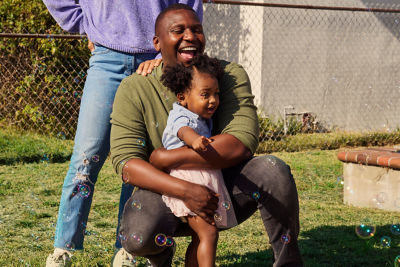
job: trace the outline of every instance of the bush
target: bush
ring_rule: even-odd
[[[89,56],[86,39],[74,39],[70,40],[49,38],[0,38],[0,70],[2,83],[0,87],[1,98],[6,99],[0,106],[0,116],[5,124],[13,125],[23,129],[35,130],[43,134],[51,134],[55,135],[61,132],[65,133],[67,137],[72,137],[76,126],[77,111],[79,107],[79,101],[83,86],[83,79],[86,75],[85,70]],[[4,33],[26,33],[59,34],[64,33],[51,16],[43,2],[35,0],[3,0],[0,6],[0,31]]]
[[[277,141],[272,140],[268,140],[261,142],[257,150],[257,153],[267,153],[283,151],[290,152],[300,151],[314,149],[329,150],[344,147],[376,146],[384,146],[398,144],[400,143],[400,129],[392,132],[376,132],[356,133],[344,132],[322,133],[289,135]]]

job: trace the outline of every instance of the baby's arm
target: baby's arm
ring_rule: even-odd
[[[204,136],[199,135],[195,130],[188,126],[182,126],[178,131],[178,137],[186,144],[191,147],[196,151],[198,152],[205,151],[207,150],[207,146],[212,142],[212,140]]]

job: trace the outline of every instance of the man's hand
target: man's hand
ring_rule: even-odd
[[[141,63],[138,67],[136,71],[137,74],[142,74],[140,75],[146,76],[146,75],[151,73],[153,69],[161,64],[162,60],[162,58],[158,59],[148,60],[146,61]]]
[[[192,148],[196,151],[198,152],[207,151],[207,147],[212,141],[212,140],[204,136],[200,136],[194,140],[192,144]]]
[[[190,189],[188,189],[184,199],[181,199],[188,208],[206,221],[210,224],[215,225],[214,218],[215,211],[218,207],[218,203],[219,199],[217,194],[206,187],[201,185],[193,184],[193,186],[190,186]]]

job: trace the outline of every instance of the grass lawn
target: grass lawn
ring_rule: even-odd
[[[379,210],[355,208],[343,204],[343,186],[338,180],[342,171],[342,165],[336,158],[337,151],[315,151],[287,153],[273,153],[291,165],[299,193],[301,230],[299,238],[299,243],[306,266],[393,266],[395,257],[400,255],[400,237],[391,233],[390,227],[393,223],[400,224],[400,213]],[[62,184],[69,162],[60,162],[49,160],[45,157],[30,163],[1,163],[0,168],[0,266],[43,266],[47,255],[52,251],[53,239]],[[86,229],[85,250],[74,253],[74,266],[109,266],[112,258],[121,181],[112,170],[110,161],[107,160],[98,180],[88,224]],[[221,232],[217,255],[217,266],[270,266],[272,262],[272,252],[259,215],[257,212],[249,220],[233,229]],[[369,218],[376,226],[376,235],[370,239],[360,239],[355,233],[355,227],[363,218]],[[176,238],[177,250],[174,260],[174,266],[183,266],[185,249],[188,243],[188,238]],[[390,247],[381,246],[381,239],[384,235],[392,238]],[[43,145],[44,154],[50,145]],[[70,150],[70,142],[66,145]],[[33,159],[41,157],[32,156]],[[138,260],[143,263],[143,259]]]

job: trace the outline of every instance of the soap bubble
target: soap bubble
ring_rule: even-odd
[[[360,223],[360,224],[355,227],[355,232],[357,236],[363,239],[367,239],[371,238],[375,235],[376,229],[372,222],[369,218],[364,218]]]
[[[390,228],[391,232],[395,235],[400,235],[400,224],[398,223],[396,224],[392,224]]]
[[[143,147],[146,145],[146,141],[142,138],[138,138],[136,141],[137,144]]]
[[[65,248],[68,250],[75,250],[75,244],[72,242],[68,242],[65,244]]]
[[[98,156],[100,155],[93,155],[92,157],[92,161],[95,162],[99,162],[100,157]]]
[[[139,210],[143,209],[142,208],[142,206],[141,202],[140,202],[137,200],[133,199],[131,204],[132,208]]]
[[[382,238],[381,236],[380,242],[381,246],[385,248],[389,248],[391,245],[391,238],[387,236],[383,236]]]
[[[291,238],[289,234],[285,234],[281,236],[281,242],[285,244],[288,244],[290,242]]]
[[[394,262],[394,266],[396,267],[400,267],[400,255],[399,255],[395,258]]]
[[[66,134],[64,132],[60,132],[57,134],[57,138],[64,140],[66,139]]]
[[[118,237],[120,240],[121,241],[126,241],[127,239],[126,235],[125,235],[121,233],[118,235]]]
[[[217,223],[218,222],[222,221],[222,217],[217,211],[214,215],[214,219]]]
[[[137,233],[132,233],[130,236],[130,237],[134,242],[139,243],[139,244],[143,242],[143,238],[142,235],[141,235]]]
[[[258,192],[253,192],[252,195],[253,199],[257,201],[260,197],[260,193]]]
[[[166,235],[165,235],[161,233],[159,235],[158,233],[155,237],[155,241],[156,245],[160,246],[164,246],[166,244],[167,240],[167,239]]]
[[[225,210],[229,210],[231,206],[229,201],[223,201],[221,204],[222,208],[227,209]]]
[[[385,192],[381,192],[377,194],[376,198],[377,202],[382,204],[386,202],[388,197],[387,198],[387,194]]]
[[[169,246],[173,246],[174,242],[173,238],[169,236],[168,236],[166,240],[166,244],[164,245],[171,247]]]

